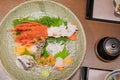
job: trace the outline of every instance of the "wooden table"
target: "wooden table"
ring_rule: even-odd
[[[74,12],[81,22],[85,31],[87,42],[87,46],[86,55],[82,64],[82,66],[92,67],[97,68],[106,69],[110,69],[112,70],[120,68],[120,57],[119,57],[115,60],[107,63],[102,61],[97,58],[95,54],[95,50],[94,50],[96,42],[102,38],[107,36],[112,37],[117,37],[120,41],[120,24],[111,23],[96,21],[89,20],[85,19],[86,9],[86,1],[88,0],[55,0],[55,1],[60,3],[64,5],[69,8]],[[27,0],[4,0],[0,2],[0,22],[8,12],[9,11],[14,7],[23,2]]]

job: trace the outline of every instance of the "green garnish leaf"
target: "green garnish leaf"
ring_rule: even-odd
[[[40,23],[49,27],[52,27],[50,26],[54,27],[58,27],[63,24],[65,24],[66,26],[67,22],[68,21],[64,21],[62,18],[58,17],[53,17],[47,16],[43,16],[43,17],[39,19],[39,23]]]
[[[64,21],[64,25],[67,26],[67,21]]]
[[[51,26],[58,26],[62,25],[63,21],[64,23],[63,18],[62,20],[59,16],[58,18],[52,17],[54,18],[51,18],[53,22],[52,22]]]
[[[22,24],[29,22],[39,22],[38,19],[35,19],[31,17],[24,17],[26,18],[21,18],[13,20],[13,23],[14,29],[17,25]]]
[[[47,26],[49,27],[53,26],[51,27],[58,27],[63,24],[66,25],[67,25],[67,21],[66,21],[59,17],[56,17],[44,16],[40,18],[36,19],[32,17],[28,16],[30,17],[21,18],[13,20],[13,23],[14,29],[17,25],[22,24],[29,22],[36,22]]]
[[[43,56],[43,57],[48,57],[49,56],[49,52],[46,50],[46,47],[47,47],[48,43],[54,43],[55,42],[55,43],[59,43],[62,42],[63,45],[65,42],[67,42],[69,39],[66,38],[67,37],[53,38],[53,37],[48,38],[44,46],[43,49],[41,56]],[[65,47],[62,52],[60,52],[60,54],[58,56],[60,56],[63,55],[63,59],[65,57],[68,55],[68,52],[67,49]],[[65,53],[64,55],[63,53]],[[62,53],[62,54],[61,54]],[[56,57],[57,57],[57,56]]]
[[[60,52],[55,55],[55,58],[61,57],[59,58],[65,59],[69,54],[69,52],[65,46],[64,49]]]
[[[69,41],[69,39],[65,37],[56,38],[52,37],[51,37],[46,40],[51,43],[53,42],[60,43],[60,42],[64,43],[68,41]]]
[[[35,55],[30,52],[26,49],[25,50],[22,55],[27,55],[31,56],[35,59],[36,59]]]
[[[30,21],[28,19],[30,18],[27,17],[25,18],[15,19],[13,22],[14,29],[18,24],[24,24],[25,22],[23,21]]]
[[[50,56],[49,55],[48,50],[47,52],[46,48],[48,44],[47,42],[46,42],[43,48],[43,50],[41,56],[46,57]]]
[[[15,19],[13,22],[14,29],[18,24],[23,24],[23,22],[19,19]]]
[[[49,27],[50,27],[53,22],[54,21],[50,18],[52,17],[47,16],[43,16],[43,17],[39,19],[39,23],[40,23]]]
[[[48,50],[47,52],[46,48],[43,48],[43,54],[42,52],[41,56],[46,57],[50,56],[49,55]]]

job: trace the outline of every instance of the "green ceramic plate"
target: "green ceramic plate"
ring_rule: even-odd
[[[0,25],[0,59],[3,66],[7,73],[11,76],[13,80],[66,80],[71,77],[80,66],[83,60],[85,55],[86,45],[86,40],[84,31],[82,26],[80,22],[76,16],[75,17],[74,13],[69,10],[69,9],[62,5],[56,2],[49,0],[35,0],[33,1],[28,1],[19,5],[10,11],[1,22]],[[12,38],[12,33],[7,32],[8,30],[13,29],[12,22],[13,20],[17,18],[29,16],[38,17],[42,16],[44,15],[55,16],[59,16],[67,20],[68,22],[75,23],[78,25],[77,38],[76,44],[73,46],[70,47],[74,49],[75,49],[75,56],[74,56],[72,65],[68,68],[62,71],[54,71],[50,72],[49,77],[43,77],[41,76],[41,72],[39,70],[33,71],[25,71],[21,69],[16,66],[16,57],[13,51],[13,47],[14,41]]]

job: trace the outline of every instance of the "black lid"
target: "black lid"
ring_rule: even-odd
[[[115,56],[119,54],[120,54],[120,41],[117,39],[113,37],[109,37],[106,39],[105,40],[103,44],[104,51],[109,55],[111,56]]]
[[[116,59],[120,54],[120,41],[117,39],[113,37],[105,37],[103,38],[98,42],[96,46],[96,51],[95,49],[97,57],[102,60],[104,61],[108,61]]]

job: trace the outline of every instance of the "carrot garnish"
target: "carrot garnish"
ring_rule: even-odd
[[[75,41],[77,38],[77,36],[75,32],[72,36],[68,37],[68,39]]]

